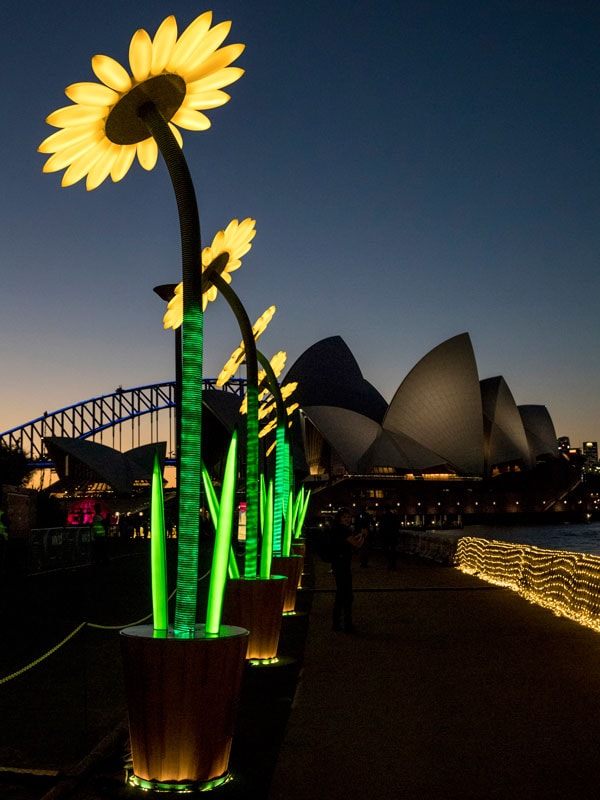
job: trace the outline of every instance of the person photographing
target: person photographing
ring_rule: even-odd
[[[352,526],[352,515],[348,509],[342,508],[338,511],[331,533],[331,562],[336,588],[333,610],[333,631],[343,630],[352,633],[356,631],[352,619],[353,591],[351,565],[353,552],[363,546],[365,538],[364,533],[355,533]]]

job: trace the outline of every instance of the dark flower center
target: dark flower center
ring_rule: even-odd
[[[154,104],[165,120],[169,121],[182,104],[186,93],[186,82],[177,74],[165,74],[148,79],[129,91],[118,101],[110,112],[106,121],[105,132],[108,139],[115,144],[122,145],[134,144],[149,138],[150,134],[146,125],[138,115],[139,109],[150,101]]]

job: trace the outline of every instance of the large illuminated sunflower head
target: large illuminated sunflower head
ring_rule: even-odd
[[[97,55],[92,58],[92,70],[101,82],[80,82],[67,87],[64,92],[73,104],[54,111],[45,121],[59,129],[40,144],[39,152],[52,154],[43,167],[45,173],[65,169],[61,185],[71,185],[86,177],[86,189],[93,190],[109,176],[115,183],[124,177],[136,156],[143,169],[150,170],[156,165],[158,153],[157,145],[138,113],[141,107],[151,101],[167,121],[181,147],[183,141],[178,129],[205,130],[212,124],[202,111],[224,105],[231,97],[221,89],[235,81],[244,73],[241,68],[228,66],[243,52],[244,45],[236,44],[220,47],[231,27],[231,22],[222,22],[211,28],[212,12],[208,11],[197,17],[178,38],[176,18],[170,15],[160,25],[153,39],[142,28],[133,35],[129,48],[130,75],[121,64],[109,56]]]
[[[223,368],[217,379],[216,384],[219,387],[227,383],[235,374],[240,365],[244,362],[246,355],[244,342],[235,350]],[[253,325],[252,330],[254,340],[257,341],[260,336],[266,329],[277,308],[273,305],[264,312]]]
[[[249,217],[240,222],[236,219],[232,220],[226,228],[217,232],[210,247],[203,248],[202,257],[202,266],[203,274],[210,267],[218,263],[218,271],[222,278],[229,283],[231,279],[230,273],[241,266],[241,259],[252,247],[252,241],[256,233],[256,221]],[[183,321],[183,284],[181,283],[176,287],[174,296],[168,303],[166,312],[163,318],[164,329],[180,327]],[[216,299],[218,292],[216,287],[210,283],[210,278],[207,276],[206,287],[204,281],[202,287],[202,306],[205,311],[208,302]]]

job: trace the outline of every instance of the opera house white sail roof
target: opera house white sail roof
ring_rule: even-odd
[[[517,406],[506,381],[500,376],[480,380],[469,333],[461,333],[443,342],[424,356],[401,382],[389,405],[375,388],[365,380],[356,361],[344,341],[337,336],[322,340],[307,350],[288,371],[285,381],[299,381],[295,396],[301,407],[307,460],[311,471],[324,468],[318,462],[325,452],[333,453],[349,474],[392,472],[401,473],[449,472],[457,475],[482,476],[504,469],[531,469],[538,459],[556,456],[556,436],[550,415],[544,405]]]

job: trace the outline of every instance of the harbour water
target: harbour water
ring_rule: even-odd
[[[600,521],[591,523],[524,526],[482,525],[467,525],[463,531],[464,535],[490,539],[517,544],[525,544],[548,549],[554,549],[596,555],[600,555]]]

